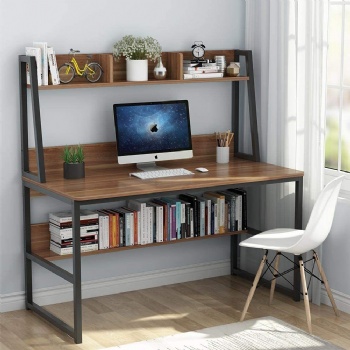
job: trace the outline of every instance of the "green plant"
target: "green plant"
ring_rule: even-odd
[[[128,35],[123,37],[120,41],[116,42],[113,47],[113,53],[114,57],[118,59],[123,56],[127,59],[138,60],[142,60],[147,59],[155,61],[161,55],[162,49],[158,41],[151,37],[135,37],[131,35]]]
[[[65,163],[83,163],[85,158],[84,153],[83,147],[80,145],[76,145],[78,146],[65,146],[62,157]]]

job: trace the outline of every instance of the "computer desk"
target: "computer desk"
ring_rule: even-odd
[[[176,168],[185,168],[194,172],[194,174],[185,176],[144,180],[129,176],[129,173],[135,171],[135,165],[116,165],[115,143],[94,144],[85,146],[86,159],[86,175],[84,179],[72,180],[67,180],[63,178],[62,162],[59,158],[63,147],[53,147],[45,149],[46,171],[46,182],[42,183],[24,174],[23,178],[24,208],[24,229],[26,265],[26,307],[36,312],[73,337],[76,343],[82,343],[82,303],[81,280],[81,256],[115,252],[127,249],[142,249],[148,246],[182,243],[185,239],[142,246],[125,247],[102,250],[80,254],[80,210],[83,206],[96,204],[116,202],[133,198],[147,197],[152,198],[164,195],[175,195],[185,192],[191,192],[196,193],[211,190],[221,190],[232,187],[245,187],[294,182],[295,186],[295,228],[302,228],[302,222],[303,172],[274,165],[260,162],[255,162],[234,157],[231,149],[231,158],[229,164],[217,164],[215,157],[215,143],[207,142],[204,135],[201,140],[195,140],[196,148],[195,155],[192,159],[162,162],[161,166]],[[31,208],[30,197],[38,194],[46,195],[71,205],[73,221],[73,256],[60,256],[53,253],[49,250],[49,239],[48,224],[32,224],[30,218]],[[70,326],[33,302],[32,267],[33,262],[38,264],[73,284],[74,308],[74,327]],[[238,241],[238,234],[247,231],[239,231],[201,237],[190,238],[189,240],[208,239],[214,239],[223,235],[231,236],[231,265],[233,274],[240,273],[237,257]],[[55,265],[52,261],[68,258],[73,258],[73,274]],[[300,300],[300,286],[299,273],[294,273],[294,300]],[[31,151],[31,171],[35,172],[35,152]],[[195,172],[196,167],[204,167],[208,169],[207,173]]]

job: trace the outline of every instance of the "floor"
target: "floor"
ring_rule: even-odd
[[[0,350],[42,350],[73,349],[96,350],[148,339],[230,323],[238,322],[251,284],[249,281],[235,276],[225,276],[195,281],[88,299],[83,300],[83,344],[75,344],[73,340],[30,311],[23,310],[0,314]],[[267,316],[273,316],[307,331],[306,321],[303,302],[295,302],[289,297],[276,292],[273,305],[269,306],[269,290],[263,287],[257,289],[245,319]],[[332,308],[324,305],[319,306],[311,305],[313,334],[346,349],[350,349],[350,314],[342,312],[339,318],[335,316]],[[72,303],[63,303],[46,307],[57,316],[71,324],[73,317]]]

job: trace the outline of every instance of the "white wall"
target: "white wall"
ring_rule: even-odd
[[[89,0],[63,1],[53,3],[46,0],[19,1],[1,0],[0,19],[1,50],[0,59],[2,70],[0,93],[1,153],[0,165],[1,175],[1,200],[0,217],[2,225],[0,232],[0,295],[3,301],[12,296],[23,297],[24,284],[23,259],[21,174],[18,79],[18,67],[17,56],[24,53],[24,47],[35,41],[46,41],[59,53],[67,53],[71,47],[82,52],[111,52],[113,43],[126,34],[154,36],[166,51],[189,50],[194,40],[202,40],[208,49],[244,48],[244,0],[203,0],[199,3],[185,1],[133,0],[121,2],[110,0],[93,1]],[[109,88],[40,92],[44,146],[87,142],[114,141],[114,128],[112,118],[112,104],[120,102],[174,99],[189,99],[193,134],[197,134],[230,128],[230,84],[211,83],[169,86]],[[151,248],[85,258],[83,262],[83,281],[112,278],[155,270],[199,265],[229,259],[228,239],[221,238],[210,241]],[[32,222],[46,222],[48,212],[65,208],[60,202],[47,198],[37,198],[32,200],[33,207]],[[61,285],[62,281],[41,268],[35,268],[34,289]],[[58,264],[68,269],[71,261],[62,261]]]
[[[350,225],[350,199],[339,198],[331,231],[323,246],[322,255],[322,261],[325,272],[331,288],[334,292],[338,307],[344,311],[350,313],[350,275],[349,271],[350,261],[350,256],[349,252],[350,248],[350,233],[349,229]],[[330,304],[325,292],[323,292],[322,298],[322,302]]]

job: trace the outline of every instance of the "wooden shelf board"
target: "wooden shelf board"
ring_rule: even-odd
[[[55,85],[39,86],[39,90],[49,90],[70,89],[93,88],[126,86],[149,85],[175,84],[201,83],[216,82],[223,82],[246,81],[250,78],[246,76],[240,76],[238,77],[230,77],[216,78],[196,79],[174,80],[176,79],[154,80],[154,79],[146,81],[134,82],[122,81],[118,81],[110,83],[74,83]],[[28,89],[32,86],[28,85]]]
[[[169,241],[158,243],[153,243],[145,245],[138,245],[123,247],[114,248],[94,251],[90,252],[82,253],[81,256],[87,256],[101,254],[117,252],[134,249],[144,248],[157,246],[164,245],[174,244],[183,242],[194,241],[198,240],[215,238],[229,236],[247,233],[247,231],[237,231],[233,232],[229,232],[220,234],[201,236]],[[37,250],[33,249],[33,253],[49,261],[61,260],[65,259],[72,258],[72,254],[63,255],[59,255],[53,252],[48,249],[39,249]],[[49,236],[49,232],[47,232],[47,236]]]

